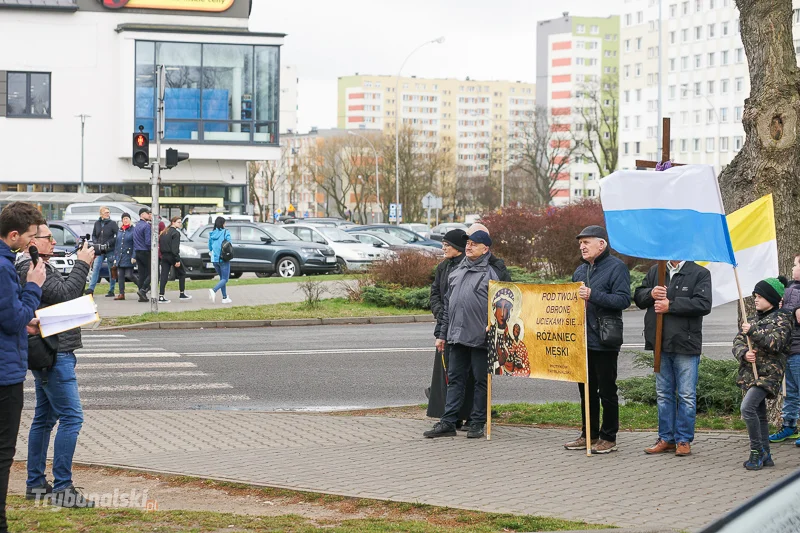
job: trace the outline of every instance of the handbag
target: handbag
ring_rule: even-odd
[[[28,369],[39,371],[49,369],[55,364],[58,347],[58,338],[56,335],[42,338],[41,334],[28,334]]]
[[[115,280],[118,278],[118,267],[116,266],[112,266],[111,269],[111,278]]]
[[[619,349],[623,343],[623,321],[621,317],[613,316],[603,316],[598,318],[600,343],[605,346],[616,349]]]

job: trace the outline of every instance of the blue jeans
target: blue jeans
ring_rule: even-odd
[[[226,286],[230,276],[230,269],[231,267],[230,262],[219,262],[217,263],[213,263],[215,270],[221,279],[213,289],[214,292],[221,290],[223,298],[227,298]]]
[[[99,255],[95,257],[92,267],[92,271],[90,283],[88,289],[93,291],[99,280],[101,267],[103,263],[106,259],[106,255]],[[109,292],[113,293],[115,287],[116,281],[109,273],[110,281],[110,287]],[[112,260],[110,257],[108,261],[109,271],[111,267]]]
[[[656,374],[656,386],[659,424],[659,438],[668,443],[673,444],[682,442],[691,443],[694,437],[696,413],[696,393],[700,355],[686,355],[664,352],[661,356],[661,366],[660,373]]]
[[[786,369],[785,373],[786,389],[782,411],[783,425],[792,427],[796,427],[799,411],[800,413],[800,354],[792,354],[787,359]]]
[[[43,383],[44,371],[32,371],[35,379],[36,405],[29,435],[27,467],[28,472],[27,487],[34,488],[42,486],[46,483],[45,471],[48,445],[53,427],[59,423],[54,443],[53,474],[55,491],[63,490],[72,484],[72,463],[78,437],[83,421],[83,415],[75,372],[76,358],[73,352],[58,352],[54,367],[45,373],[47,382]]]

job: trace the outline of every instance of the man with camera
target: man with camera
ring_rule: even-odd
[[[42,215],[33,205],[21,202],[14,202],[4,207],[0,213],[0,533],[8,533],[5,508],[10,469],[13,462],[23,403],[23,386],[27,370],[27,335],[35,325],[34,313],[40,303],[41,287],[45,280],[45,268],[42,262],[28,272],[22,287],[14,265],[17,251],[27,247],[37,230],[38,225],[45,222]]]
[[[52,493],[51,501],[53,505],[68,507],[94,507],[94,502],[88,501],[72,483],[72,461],[83,420],[83,414],[75,371],[76,359],[74,351],[82,348],[81,329],[77,328],[57,334],[57,351],[53,365],[47,369],[32,370],[35,381],[36,405],[28,439],[26,499],[42,498]],[[39,263],[45,263],[46,278],[42,286],[41,308],[71,300],[82,296],[90,266],[96,260],[94,247],[86,241],[77,252],[77,259],[70,274],[66,277],[46,262],[52,255],[56,242],[50,229],[46,224],[41,224],[29,245],[38,247]],[[53,467],[54,482],[52,486],[47,482],[45,474],[48,447],[52,430],[57,421],[58,427],[54,444]],[[16,268],[20,279],[26,279],[32,262],[31,253],[26,253],[17,263]]]
[[[108,267],[110,272],[112,266],[113,256],[118,230],[118,226],[116,222],[111,220],[109,207],[104,206],[100,208],[100,218],[95,222],[91,238],[97,252],[92,267],[92,274],[90,284],[86,294],[93,294],[100,277],[100,271],[104,262],[108,259]],[[114,297],[114,290],[116,281],[113,276],[109,274],[110,287],[106,297]]]

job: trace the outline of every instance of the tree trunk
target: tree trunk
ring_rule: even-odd
[[[800,209],[800,128],[797,123],[800,112],[800,71],[797,65],[792,32],[792,0],[735,0],[740,13],[741,37],[748,62],[751,87],[750,97],[745,100],[743,123],[746,136],[743,148],[719,177],[726,212],[730,213],[768,194],[773,193],[780,272],[791,272],[794,255],[799,252],[800,226],[795,222]],[[769,404],[771,422],[780,421],[779,399]],[[750,294],[752,287],[742,287],[743,294]],[[748,305],[749,312],[753,311],[752,305]]]

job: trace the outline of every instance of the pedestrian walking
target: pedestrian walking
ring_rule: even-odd
[[[40,303],[42,286],[46,277],[44,261],[40,261],[26,274],[25,283],[21,284],[15,267],[16,251],[27,247],[37,232],[38,225],[45,222],[41,214],[33,205],[21,202],[14,202],[4,207],[0,213],[0,533],[7,533],[6,502],[10,470],[15,453],[23,403],[23,385],[27,371],[27,343],[28,333],[34,333],[38,330],[34,314]]]
[[[785,290],[783,298],[783,309],[791,314],[793,324],[792,341],[785,369],[785,392],[783,400],[782,417],[782,428],[768,438],[771,443],[778,443],[790,439],[797,439],[794,444],[800,448],[800,434],[797,430],[797,422],[800,415],[800,255],[795,255],[792,272],[792,280]]]
[[[160,282],[159,303],[170,303],[170,300],[166,299],[165,294],[165,290],[171,268],[175,268],[175,276],[179,282],[179,301],[188,301],[193,298],[189,295],[185,295],[185,283],[186,273],[181,261],[180,252],[180,240],[181,216],[176,216],[171,219],[170,225],[161,232],[159,240],[160,258]]]
[[[135,226],[133,235],[135,259],[138,266],[138,290],[139,302],[148,302],[147,293],[150,289],[151,277],[151,245],[152,241],[151,228],[152,214],[149,208],[144,207],[139,210],[140,219]]]
[[[690,456],[695,430],[696,408],[696,393],[702,341],[702,331],[703,317],[711,312],[712,302],[712,284],[710,271],[691,261],[668,261],[667,266],[667,278],[664,286],[657,286],[657,265],[650,269],[641,286],[636,289],[634,296],[635,304],[641,309],[646,309],[644,321],[645,349],[653,350],[655,346],[656,315],[663,315],[663,325],[660,372],[656,374],[656,383],[658,418],[658,438],[654,445],[645,449],[646,454],[674,453],[678,456]]]
[[[498,272],[489,264],[490,248],[493,242],[486,231],[477,231],[468,238],[465,248],[465,257],[449,276],[449,286],[443,304],[440,333],[436,341],[436,349],[442,351],[448,344],[450,348],[445,412],[432,429],[422,434],[428,438],[456,436],[456,422],[465,399],[466,381],[471,369],[475,380],[473,404],[467,438],[480,438],[485,434],[488,358],[487,332],[489,280],[500,280]]]
[[[134,275],[134,266],[136,262],[134,255],[134,228],[131,224],[131,217],[129,213],[123,213],[121,219],[122,224],[118,231],[114,253],[114,265],[116,270],[119,287],[119,293],[114,300],[125,300],[125,285],[127,279],[131,279],[136,283],[138,283]],[[145,268],[149,268],[148,264]]]
[[[618,357],[622,341],[622,311],[630,306],[630,274],[624,263],[617,257],[610,255],[610,246],[605,228],[598,226],[587,226],[577,237],[582,258],[582,263],[573,274],[572,281],[584,283],[578,294],[586,303],[587,344],[588,352],[588,377],[589,401],[592,453],[605,454],[617,450],[616,437],[619,427],[619,410],[616,380]],[[578,384],[581,401],[582,427],[581,435],[575,440],[564,445],[567,450],[586,450],[585,392],[583,384]],[[603,419],[600,426],[600,405],[602,401]]]
[[[230,275],[230,260],[225,260],[223,252],[223,243],[231,243],[231,234],[225,227],[225,219],[222,217],[216,217],[214,224],[214,229],[210,234],[208,240],[208,247],[210,254],[211,261],[220,280],[214,288],[209,290],[209,297],[212,303],[216,303],[216,291],[222,291],[222,304],[231,304],[232,300],[228,297],[226,288]]]
[[[448,231],[443,237],[442,244],[445,259],[437,266],[430,294],[431,311],[436,319],[434,337],[438,339],[441,333],[444,304],[443,300],[449,288],[449,276],[463,259],[467,238],[465,231],[460,229]],[[428,391],[428,398],[427,417],[441,418],[445,411],[447,384],[446,372],[449,367],[450,346],[446,344],[443,351],[436,350],[430,387]],[[468,429],[469,424],[464,424],[465,419],[468,423],[473,404],[474,382],[474,377],[470,371],[465,388],[465,399],[458,416],[456,423],[456,429]]]
[[[775,464],[771,455],[766,400],[775,398],[780,392],[786,364],[786,357],[791,347],[793,326],[791,314],[780,308],[785,291],[785,278],[768,278],[757,283],[753,291],[757,316],[750,318],[743,324],[733,343],[733,354],[739,362],[737,385],[745,392],[741,407],[741,413],[749,434],[750,446],[749,458],[742,465],[748,470],[759,470],[764,466],[771,467]],[[753,363],[755,363],[757,378],[753,371]],[[752,346],[748,347],[748,338]]]
[[[52,505],[75,508],[82,507],[94,507],[94,502],[87,499],[73,483],[72,474],[72,464],[79,434],[84,420],[75,369],[76,365],[75,350],[82,348],[81,328],[77,327],[57,335],[57,352],[51,366],[44,368],[31,367],[35,383],[36,404],[28,438],[26,498],[40,501],[49,494]],[[31,246],[37,245],[40,261],[46,266],[46,278],[42,286],[42,295],[40,309],[80,297],[83,292],[89,270],[95,259],[95,249],[86,242],[78,251],[73,270],[65,277],[47,262],[53,253],[56,242],[47,224],[40,224]],[[52,486],[47,480],[45,473],[48,448],[52,431],[57,422],[58,428],[55,436],[52,469],[54,480]],[[31,266],[31,256],[27,252],[17,263],[16,268],[20,279],[25,279]]]
[[[92,265],[92,271],[90,285],[86,292],[88,294],[93,294],[100,277],[100,272],[104,262],[107,262],[109,271],[111,271],[118,230],[118,226],[116,222],[111,220],[109,207],[102,206],[99,211],[101,217],[95,222],[91,237],[94,244],[106,246],[109,251],[97,254]],[[109,274],[109,279],[110,287],[106,297],[114,297],[115,279],[113,275]]]

